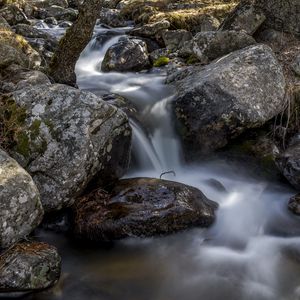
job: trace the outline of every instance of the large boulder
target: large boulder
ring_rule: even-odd
[[[277,165],[282,173],[289,182],[298,190],[300,190],[300,141],[299,137],[295,137],[287,149],[277,157],[276,161]]]
[[[57,5],[53,5],[51,6],[46,8],[45,11],[45,17],[53,17],[57,20],[71,21],[75,21],[76,20],[78,15],[78,11],[74,9],[70,8],[65,8]]]
[[[167,234],[186,229],[192,226],[206,227],[212,224],[215,217],[214,212],[217,207],[217,203],[207,199],[201,191],[193,187],[175,182],[157,179],[147,178],[123,179],[115,186],[110,195],[100,190],[98,190],[92,194],[79,200],[76,204],[74,210],[75,234],[82,238],[97,241],[106,241],[119,239],[129,237],[143,237]]]
[[[42,219],[43,215],[43,209],[40,200],[40,196],[36,186],[31,177],[21,166],[4,151],[0,149],[0,229],[0,248],[5,248],[17,242],[28,235],[38,226]]]
[[[42,243],[34,242],[32,243],[23,243],[17,244],[0,256],[0,292],[20,292],[41,290],[52,286],[59,280],[61,269],[61,259],[55,247]]]
[[[206,153],[225,146],[229,140],[236,137],[246,129],[260,126],[281,112],[284,106],[285,82],[283,72],[270,47],[260,44],[234,52],[204,67],[196,66],[189,68],[169,77],[169,82],[173,82],[177,90],[177,96],[173,104],[180,134],[189,153],[199,154]]]
[[[243,30],[250,35],[253,35],[263,23],[267,19],[262,9],[253,5],[252,1],[241,1],[235,8],[225,19],[220,26],[219,30],[235,30],[239,31]]]
[[[10,96],[12,101],[26,110],[26,117],[23,125],[23,129],[16,138],[17,142],[13,150],[14,155],[18,160],[32,175],[41,194],[41,200],[46,211],[57,210],[73,204],[75,198],[85,189],[93,178],[103,184],[115,180],[123,175],[127,168],[129,162],[131,138],[131,131],[126,115],[115,107],[108,104],[100,98],[91,93],[86,92],[64,85],[54,84],[56,85],[41,85],[27,88],[15,92]]]
[[[101,70],[105,72],[112,71],[124,72],[127,71],[140,71],[150,67],[149,55],[147,49],[146,43],[144,41],[137,39],[129,39],[125,38],[110,47],[107,51],[104,58],[101,66]]]
[[[233,31],[219,31],[201,32],[197,34],[193,39],[192,46],[192,50],[201,63],[207,63],[212,60],[225,55],[232,52],[246,47],[256,43],[256,41],[250,36],[243,32]]]

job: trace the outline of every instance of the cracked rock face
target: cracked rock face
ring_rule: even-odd
[[[38,190],[31,177],[20,165],[5,152],[0,149],[0,248],[4,248],[8,247],[12,244],[17,242],[28,235],[38,226],[42,219],[43,215],[43,210]]]
[[[284,106],[285,82],[281,66],[277,61],[271,49],[264,45],[255,45],[236,51],[213,62],[205,67],[197,66],[189,68],[169,77],[169,82],[173,81],[177,91],[177,97],[172,105],[177,119],[179,133],[190,156],[200,154],[207,154],[226,145],[230,139],[237,137],[246,129],[260,126],[281,112]]]
[[[16,244],[6,252],[0,255],[0,292],[19,292],[41,290],[52,286],[59,280],[61,269],[61,259],[55,247],[46,244],[44,243],[34,242],[32,243],[24,243]]]
[[[126,115],[120,110],[113,106],[108,104],[100,98],[91,93],[86,92],[64,85],[55,84],[55,85],[42,85],[26,88],[13,93],[12,97],[15,102],[26,109],[27,115],[24,125],[26,129],[23,133],[22,142],[17,145],[14,154],[17,159],[31,174],[41,194],[41,200],[46,211],[57,210],[72,205],[76,196],[80,195],[91,180],[97,180],[101,185],[121,177],[127,169],[130,155],[131,137],[131,130]]]
[[[79,237],[96,241],[101,241],[114,240],[129,237],[146,237],[158,235],[169,234],[183,230],[193,226],[206,227],[210,226],[213,222],[218,204],[210,200],[198,189],[184,184],[165,180],[150,178],[133,178],[119,181],[110,194],[105,194],[102,190],[98,190],[93,194],[79,200],[74,207],[75,219],[75,234]]]

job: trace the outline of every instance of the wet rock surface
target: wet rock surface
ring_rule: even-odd
[[[204,194],[196,188],[175,182],[157,179],[145,178],[123,179],[114,187],[110,194],[105,193],[104,191],[98,190],[91,195],[80,199],[75,205],[74,211],[75,235],[85,239],[90,239],[96,241],[106,241],[119,239],[129,237],[145,237],[173,233],[194,226],[207,227],[212,224],[215,218],[214,212],[218,205],[214,202],[206,198]]]
[[[300,216],[300,194],[296,194],[295,196],[291,197],[288,203],[288,209],[295,214],[299,216]]]
[[[122,72],[129,71],[140,71],[146,69],[150,67],[150,62],[148,56],[148,52],[146,44],[144,41],[136,39],[128,39],[126,38],[121,40],[116,44],[110,47],[106,53],[103,61],[101,66],[101,70],[105,72],[112,71]]]
[[[36,291],[51,287],[57,282],[60,276],[61,266],[61,259],[55,247],[43,243],[33,242],[31,243],[21,243],[15,245],[0,255],[0,292],[15,292]]]
[[[38,187],[45,210],[57,210],[72,204],[75,197],[79,195],[93,178],[102,183],[113,181],[122,176],[126,170],[129,162],[131,136],[131,132],[126,115],[115,107],[108,104],[100,98],[93,94],[63,85],[42,85],[26,88],[13,93],[12,98],[16,103],[26,109],[27,116],[24,122],[24,130],[20,138],[23,142],[18,144],[14,151],[14,155],[18,160],[32,175],[34,180]]]
[[[43,215],[43,209],[40,200],[39,192],[30,175],[13,159],[5,152],[0,149],[0,249],[8,247],[27,236],[38,226],[42,219]]]
[[[187,151],[191,153],[208,153],[213,150],[220,148],[226,145],[230,139],[236,137],[246,129],[260,126],[280,112],[284,105],[285,81],[282,70],[270,48],[264,45],[255,45],[232,53],[204,67],[198,66],[188,68],[176,74],[169,75],[169,81],[174,82],[178,94],[174,104],[174,109],[178,123],[178,129]]]
[[[286,150],[277,157],[276,161],[277,165],[284,176],[297,190],[300,190],[300,143],[299,138],[296,138],[289,146]]]

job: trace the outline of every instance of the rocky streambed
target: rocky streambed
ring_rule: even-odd
[[[200,12],[196,23],[186,19],[185,28],[174,28],[174,21],[171,17],[177,6],[163,7],[164,19],[154,19],[160,8],[150,5],[143,7],[130,2],[106,3],[99,16],[92,40],[83,52],[76,66],[78,88],[56,83],[47,75],[47,67],[62,35],[77,17],[78,9],[76,3],[57,0],[0,4],[0,143],[0,298],[21,297],[25,299],[186,299],[297,299],[299,295],[299,202],[297,192],[299,188],[297,105],[299,82],[297,63],[300,53],[299,28],[293,14],[281,13],[287,25],[280,28],[273,18],[275,6],[257,6],[255,2],[238,5],[228,17]],[[297,12],[297,2],[290,1]],[[143,11],[144,19],[138,17]]]

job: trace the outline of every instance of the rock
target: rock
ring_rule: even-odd
[[[292,212],[297,215],[300,215],[300,194],[296,194],[295,196],[291,197],[288,203],[288,209]]]
[[[18,64],[23,67],[28,68],[35,68],[41,65],[41,57],[29,44],[22,36],[16,34],[10,30],[6,28],[0,26],[0,67],[4,68],[12,64]]]
[[[6,20],[6,19],[1,16],[0,17],[0,25],[1,27],[10,29],[10,26]]]
[[[213,150],[220,148],[226,145],[230,139],[234,138],[241,134],[245,129],[259,127],[282,111],[284,106],[285,82],[282,70],[271,49],[265,45],[255,45],[232,53],[204,67],[198,66],[193,66],[170,76],[168,82],[174,82],[177,92],[177,97],[173,103],[173,107],[178,121],[179,133],[183,139],[189,157],[203,153],[209,153]]]
[[[93,94],[63,85],[56,84],[54,85],[41,85],[17,91],[12,94],[11,99],[26,110],[27,115],[23,125],[23,130],[17,140],[17,145],[13,150],[14,155],[18,160],[31,174],[41,194],[41,200],[46,211],[57,210],[72,205],[75,199],[87,186],[93,179],[101,184],[110,183],[124,175],[129,163],[131,138],[131,131],[126,115],[115,107],[108,104]]]
[[[155,23],[147,24],[133,29],[128,33],[134,36],[149,37],[154,37],[158,34],[164,30],[168,29],[170,26],[170,22],[166,20],[162,20]]]
[[[157,179],[145,178],[136,178],[130,179],[122,180],[115,186],[110,195],[106,194],[102,191],[98,190],[91,195],[84,197],[77,202],[74,209],[75,213],[75,234],[79,237],[96,241],[104,241],[115,240],[128,237],[146,237],[171,233],[186,229],[192,226],[206,227],[211,225],[215,218],[214,212],[218,205],[214,201],[208,200],[202,192],[196,188],[175,182]]]
[[[43,217],[43,209],[40,200],[39,192],[30,175],[13,159],[5,152],[0,149],[0,232],[0,248],[5,248],[17,242],[31,233],[40,223]]]
[[[43,84],[48,84],[50,85],[51,83],[49,79],[45,74],[40,71],[35,70],[31,70],[25,69],[15,65],[11,65],[10,67],[6,68],[5,73],[5,80],[1,82],[0,81],[1,90],[7,93],[22,89],[26,87],[28,87]]]
[[[148,57],[148,53],[146,43],[140,40],[136,39],[124,39],[113,45],[107,50],[101,66],[101,70],[105,72],[112,71],[122,72],[131,71],[140,71],[146,69],[150,67],[150,62]]]
[[[239,31],[244,30],[248,35],[253,35],[263,23],[267,19],[262,9],[258,8],[253,5],[252,1],[241,1],[232,12],[228,14],[228,15],[220,26],[219,30],[234,30]]]
[[[300,76],[300,53],[296,58],[292,65],[292,68],[296,75]]]
[[[76,20],[78,15],[78,11],[74,9],[70,8],[65,8],[55,5],[52,6],[45,9],[46,14],[45,17],[53,17],[57,20],[69,21],[73,21],[72,22]]]
[[[14,246],[0,256],[0,292],[20,292],[41,290],[52,286],[59,280],[61,269],[61,259],[55,247],[43,243],[35,242],[30,243],[22,243],[14,245]]]
[[[26,16],[16,5],[12,4],[10,5],[8,5],[1,9],[0,10],[0,16],[4,18],[8,23],[10,25],[15,25],[19,23],[28,23],[27,17]]]
[[[162,37],[165,44],[168,50],[169,49],[171,51],[175,51],[181,48],[186,41],[188,41],[192,40],[193,36],[192,35],[189,31],[183,30],[168,30],[164,32],[163,31]]]
[[[29,65],[29,62],[26,56],[23,52],[19,51],[13,47],[9,45],[0,43],[0,69],[5,68],[12,64],[17,64],[26,67]]]
[[[265,27],[275,29],[275,30],[287,32],[296,35],[300,35],[300,24],[299,20],[300,10],[300,4],[299,0],[255,0],[255,6],[261,9],[264,13],[266,17],[266,20],[264,24]]]
[[[70,21],[63,21],[59,23],[59,27],[62,28],[67,28],[71,27],[73,23]]]
[[[217,30],[219,28],[220,24],[219,20],[212,16],[207,14],[206,14],[199,16],[199,19],[197,23],[200,23],[193,28],[193,32],[196,32],[213,31]]]
[[[32,5],[38,8],[47,8],[53,6],[53,5],[62,7],[63,8],[67,8],[69,5],[67,0],[32,0],[30,1]]]
[[[150,53],[149,57],[152,63],[156,61],[158,59],[162,57],[169,57],[169,52],[166,48],[163,48],[155,50]]]
[[[19,24],[15,26],[14,29],[16,33],[21,35],[26,38],[37,39],[37,38],[46,40],[47,43],[51,49],[52,50],[53,50],[57,47],[58,43],[58,40],[48,33],[43,30],[42,30],[26,24]]]
[[[193,52],[197,57],[201,63],[206,63],[219,57],[223,56],[232,52],[246,47],[256,43],[256,41],[250,36],[243,32],[231,31],[212,31],[210,32],[201,32],[196,35],[193,40]]]
[[[101,12],[100,13],[100,17],[99,19],[100,23],[113,27],[123,27],[127,26],[127,23],[125,19],[121,16],[120,11],[121,10],[106,8],[102,8]]]
[[[286,150],[277,157],[276,162],[278,167],[287,180],[298,190],[300,190],[300,141],[299,136],[292,141],[292,142]]]
[[[49,17],[45,19],[44,18],[44,22],[49,25],[56,26],[58,25],[58,21],[53,17]]]
[[[106,42],[110,40],[111,38],[115,37],[120,36],[120,32],[112,30],[107,30],[109,31],[102,31],[96,34],[94,38],[92,46],[92,50],[100,50]]]

